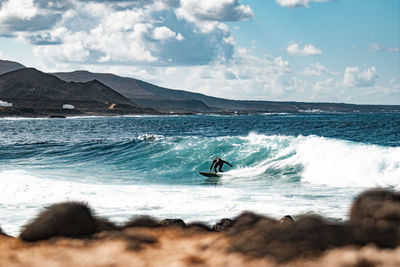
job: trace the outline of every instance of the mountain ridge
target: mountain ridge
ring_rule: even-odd
[[[25,68],[25,66],[17,62],[6,60],[0,60],[0,75],[14,70]]]
[[[106,73],[94,73],[87,71],[75,71],[71,72],[62,72],[54,73],[55,76],[67,81],[83,81],[92,79],[96,79],[130,99],[141,106],[160,110],[160,106],[164,106],[160,111],[167,112],[179,112],[183,110],[187,112],[204,112],[229,113],[258,113],[297,112],[311,112],[315,111],[328,112],[381,112],[400,111],[400,105],[362,105],[343,103],[315,102],[277,101],[253,100],[233,100],[209,96],[203,94],[190,92],[184,90],[168,89],[139,80],[127,77],[121,77],[114,74]],[[194,108],[193,101],[195,101],[204,108]],[[177,103],[181,104],[181,109],[177,108]],[[169,102],[169,106],[164,103]]]
[[[14,105],[21,108],[40,105],[43,110],[48,104],[50,108],[54,108],[52,100],[74,102],[78,107],[86,112],[97,113],[109,112],[110,103],[119,102],[112,106],[113,112],[134,113],[168,114],[172,113],[181,114],[204,113],[233,114],[266,113],[328,112],[400,112],[400,105],[362,105],[342,103],[313,102],[277,101],[253,100],[234,100],[215,97],[183,90],[169,89],[140,80],[128,77],[123,77],[110,73],[95,73],[84,70],[68,72],[46,73],[37,70],[36,75],[30,74],[28,70],[32,73],[33,68],[27,68],[16,62],[4,61],[0,60],[0,66],[9,66],[11,71],[0,75],[0,78],[4,75],[10,76],[13,71],[19,73],[28,72],[26,75],[21,75],[12,81],[13,86],[7,85],[0,79],[0,101],[14,101]],[[106,91],[108,96],[113,100],[101,98]],[[28,81],[25,80],[31,75],[35,76]],[[39,80],[42,87],[37,87]],[[50,90],[49,86],[57,91]],[[12,96],[12,90],[16,90]],[[62,98],[57,99],[56,95]],[[17,84],[23,88],[18,88]]]
[[[94,112],[101,113],[124,113],[122,114],[137,113],[142,114],[144,111],[138,105],[119,93],[103,84],[95,79],[84,83],[80,82],[66,82],[53,75],[42,72],[33,68],[22,68],[5,73],[0,75],[0,100],[12,103],[12,108],[17,110],[23,108],[28,108],[33,109],[39,114],[51,111],[61,113],[71,113],[71,110],[65,111],[64,105],[69,104],[70,109],[74,109],[77,112],[90,113]]]

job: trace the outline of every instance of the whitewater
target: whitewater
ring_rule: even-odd
[[[224,217],[234,217],[246,209],[276,218],[289,214],[293,216],[306,213],[315,213],[334,220],[346,219],[350,204],[356,195],[369,188],[382,187],[400,190],[400,113],[386,114],[275,114],[232,116],[195,115],[187,116],[78,117],[63,119],[0,118],[0,226],[6,233],[17,236],[22,226],[32,218],[45,206],[57,202],[70,200],[87,202],[99,216],[103,216],[120,224],[135,215],[150,215],[159,218],[180,218],[188,222],[201,221],[211,224]],[[198,171],[208,171],[212,160],[216,155],[233,164],[233,168],[224,165],[225,174],[220,178],[206,178],[199,175]]]

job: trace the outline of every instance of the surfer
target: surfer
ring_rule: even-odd
[[[234,167],[231,164],[225,161],[218,157],[215,157],[210,167],[209,173],[210,171],[211,173],[211,171],[214,166],[214,169],[215,173],[219,172],[223,172],[222,168],[225,163],[229,165],[230,167]],[[218,172],[217,170],[218,167]]]

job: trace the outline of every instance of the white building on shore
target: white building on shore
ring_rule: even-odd
[[[63,104],[63,109],[75,109],[75,107],[73,105],[69,104]]]
[[[12,107],[13,105],[14,104],[4,101],[0,100],[0,107]]]

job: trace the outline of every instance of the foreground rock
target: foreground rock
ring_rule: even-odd
[[[400,194],[385,190],[372,190],[363,193],[355,200],[352,206],[349,221],[344,223],[335,223],[327,221],[320,217],[311,215],[301,216],[294,222],[286,223],[290,220],[287,216],[285,220],[278,221],[255,214],[249,213],[244,213],[236,218],[227,232],[232,241],[229,248],[230,251],[260,258],[270,256],[280,262],[287,262],[298,258],[317,257],[329,249],[350,246],[365,246],[369,244],[373,244],[383,249],[387,248],[392,249],[400,245]]]
[[[314,215],[305,215],[294,218],[287,215],[278,220],[250,212],[245,212],[233,219],[223,218],[211,228],[203,223],[186,223],[179,219],[165,219],[160,221],[154,218],[146,216],[135,217],[121,226],[117,226],[106,220],[96,217],[87,205],[77,202],[70,202],[55,204],[47,208],[26,225],[19,239],[0,234],[0,266],[282,266],[400,266],[400,194],[385,190],[372,190],[363,193],[356,198],[351,208],[349,221],[340,223],[331,222]]]
[[[97,234],[91,239],[80,239],[58,238],[40,242],[30,243],[14,238],[0,236],[0,266],[122,266],[225,266],[258,266],[363,266],[400,266],[400,248],[392,250],[384,249],[379,249],[372,245],[361,247],[347,247],[329,250],[317,257],[299,258],[281,264],[272,257],[253,258],[241,253],[232,253],[228,251],[231,240],[225,236],[218,233],[191,232],[175,227],[169,228],[134,228],[126,229],[121,232],[104,232]]]
[[[83,236],[106,230],[112,230],[117,228],[113,224],[105,220],[94,217],[90,208],[85,204],[77,202],[67,202],[63,203],[55,204],[48,207],[43,211],[31,222],[25,226],[20,236],[21,239],[27,241],[36,241],[43,240],[58,236],[71,237],[85,237]]]

